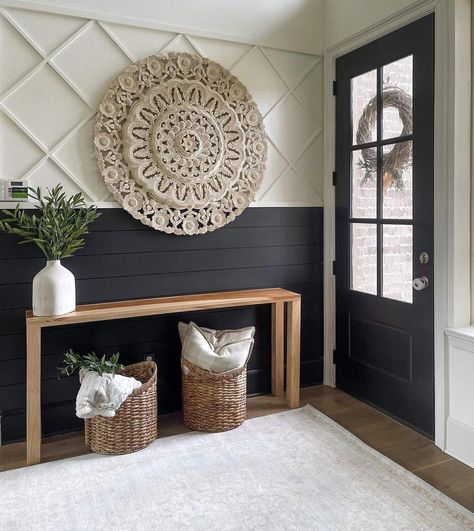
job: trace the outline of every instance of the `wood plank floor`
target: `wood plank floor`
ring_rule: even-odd
[[[470,510],[474,512],[474,469],[442,452],[430,440],[402,425],[367,405],[339,390],[323,386],[316,386],[301,390],[301,405],[310,404],[331,418],[372,447],[429,483]],[[46,439],[43,444],[43,462],[51,461],[88,453],[83,441],[83,433],[75,433]],[[248,399],[248,417],[251,418],[287,410],[285,401],[266,395]],[[26,459],[24,442],[0,447],[0,470],[6,470],[25,466]],[[180,413],[160,416],[159,426],[160,438],[188,431],[181,422]]]

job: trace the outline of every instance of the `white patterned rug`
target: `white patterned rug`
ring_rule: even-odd
[[[123,456],[107,457],[94,454],[7,472],[0,473],[0,530],[55,530],[211,530],[215,529],[312,530],[457,530],[474,529],[474,515],[413,475],[373,450],[310,405],[300,409],[249,420],[236,430],[218,434],[191,433],[160,439],[143,451]]]

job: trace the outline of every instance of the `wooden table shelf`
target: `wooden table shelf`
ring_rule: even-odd
[[[299,406],[300,367],[300,342],[301,306],[299,294],[279,288],[262,289],[222,292],[113,302],[78,306],[74,312],[55,317],[34,317],[31,311],[26,312],[27,356],[27,465],[39,464],[41,457],[41,332],[43,328],[119,319],[124,319],[201,310],[270,304],[272,308],[272,393],[276,396],[284,396],[284,350],[285,304],[287,304],[287,367],[286,398],[288,406],[294,408]]]

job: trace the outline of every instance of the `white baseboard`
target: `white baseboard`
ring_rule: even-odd
[[[446,453],[470,466],[474,468],[474,426],[471,426],[452,417],[448,417],[447,422],[447,442]]]

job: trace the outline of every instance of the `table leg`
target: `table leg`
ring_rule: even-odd
[[[287,332],[287,369],[286,398],[288,407],[293,408],[299,407],[300,385],[300,339],[301,317],[301,300],[288,301]]]
[[[28,325],[27,328],[27,427],[27,466],[40,463],[41,457],[41,439],[42,435],[41,428],[41,328],[33,325]]]
[[[275,396],[280,397],[284,395],[284,302],[272,303],[272,346],[272,394]]]

